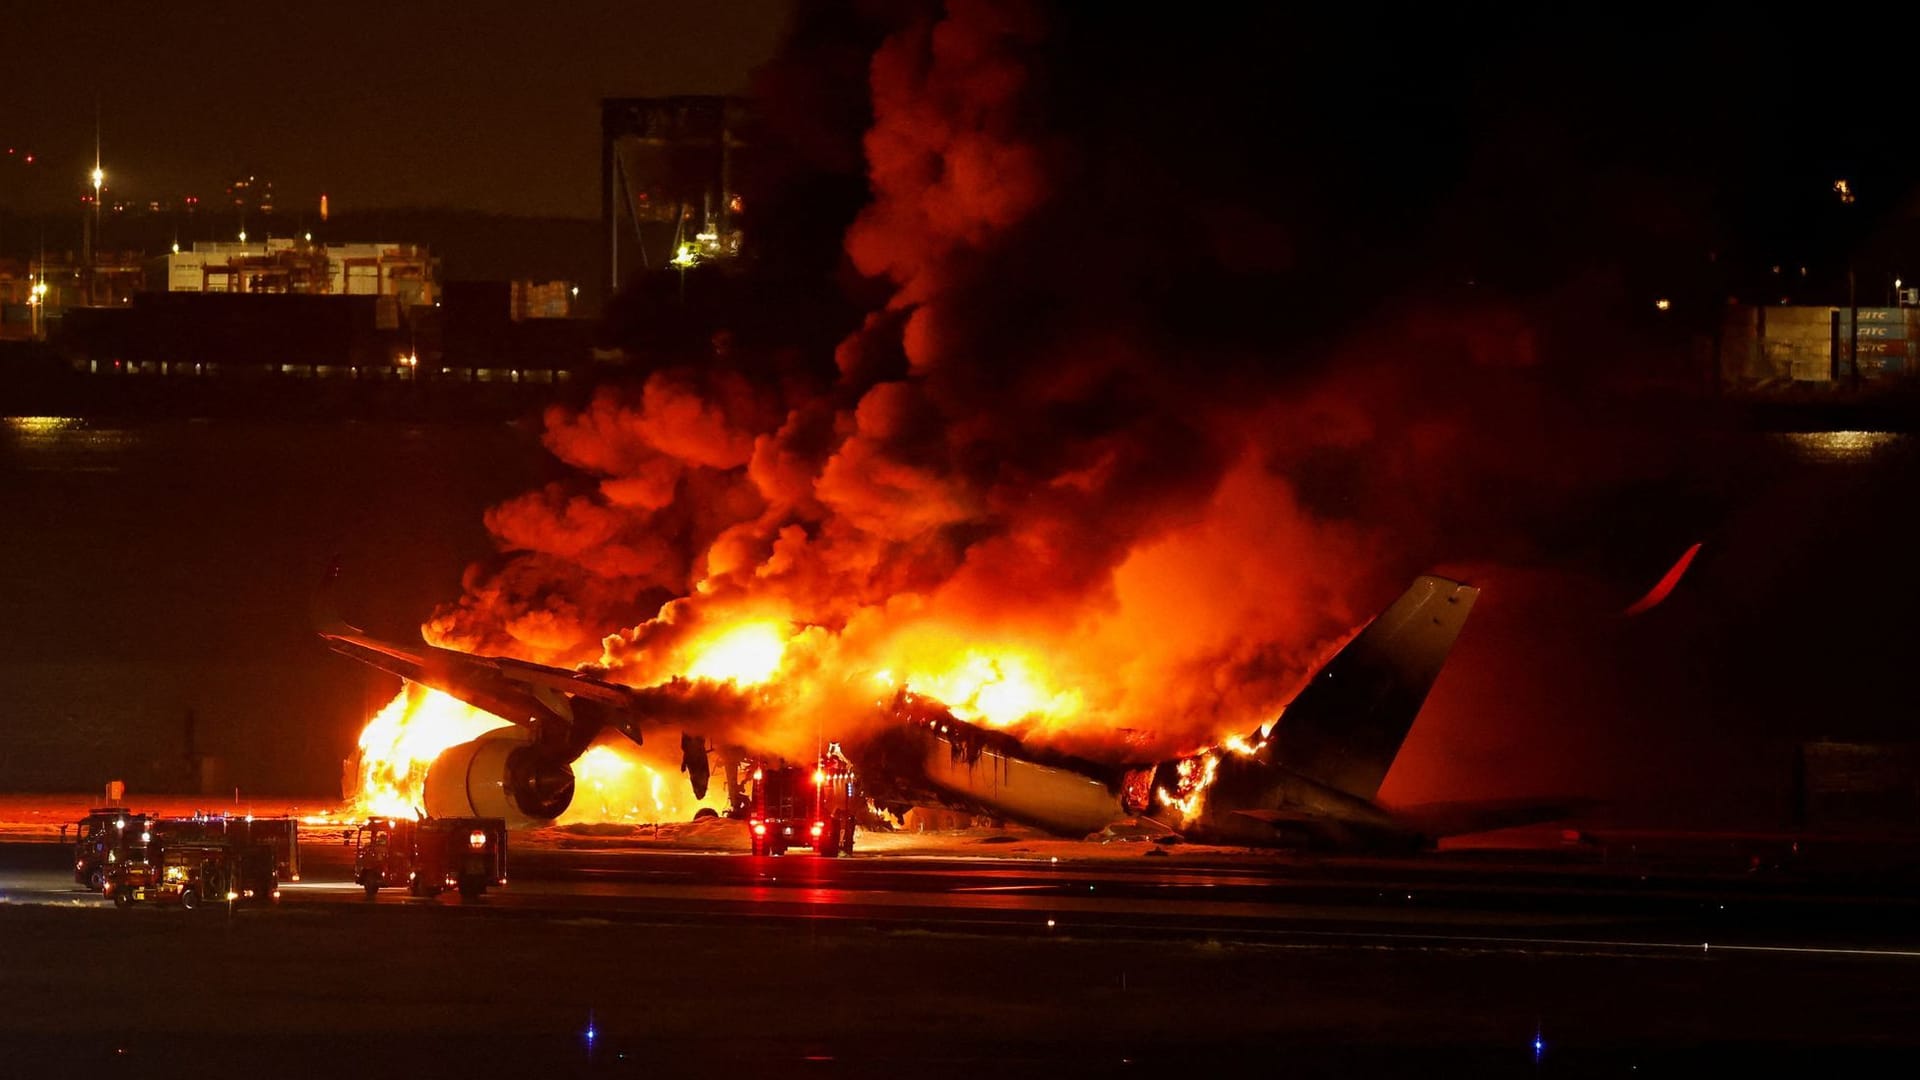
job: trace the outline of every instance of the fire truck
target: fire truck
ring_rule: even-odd
[[[297,819],[286,817],[275,818],[198,813],[190,817],[158,819],[152,829],[168,841],[229,840],[242,844],[264,844],[273,850],[277,878],[282,881],[300,881],[300,860]]]
[[[457,888],[463,899],[478,899],[490,885],[506,884],[507,829],[503,818],[375,818],[356,829],[354,880],[364,888],[369,901],[376,898],[380,887],[405,885],[414,897],[432,897],[449,888]]]
[[[222,839],[204,840],[157,839],[148,849],[148,859],[112,863],[106,874],[105,890],[117,906],[126,907],[136,902],[176,903],[189,910],[211,903],[271,904],[280,898],[274,850],[269,845]]]
[[[793,847],[809,848],[820,858],[852,853],[859,795],[856,778],[849,762],[832,746],[810,768],[776,759],[754,759],[743,799],[751,833],[752,853],[756,856],[780,856]]]
[[[92,808],[88,815],[78,822],[74,856],[74,881],[94,892],[104,891],[110,867],[127,862],[145,862],[151,838],[152,817],[134,813],[123,807]]]

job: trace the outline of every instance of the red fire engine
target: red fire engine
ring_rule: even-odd
[[[116,865],[127,862],[145,863],[150,840],[152,819],[149,815],[133,813],[121,806],[90,809],[88,816],[77,823],[74,866],[74,881],[97,893],[104,890],[109,872]]]
[[[791,847],[809,848],[821,858],[853,853],[858,787],[851,765],[832,748],[810,769],[775,759],[754,759],[745,799],[754,856],[782,855]]]
[[[117,906],[125,907],[137,901],[177,904],[191,910],[209,903],[270,904],[279,899],[275,852],[270,845],[225,839],[182,840],[156,837],[142,860],[112,862],[107,873],[105,891]]]
[[[153,832],[169,841],[226,840],[241,844],[263,844],[273,849],[277,878],[282,881],[300,881],[298,820],[288,817],[260,817],[213,813],[197,813],[191,817],[163,818],[154,823]]]
[[[457,888],[464,899],[479,898],[488,886],[506,884],[507,828],[501,818],[375,818],[359,828],[355,835],[355,881],[365,889],[368,899],[375,899],[380,887],[405,885],[413,896],[432,897],[449,888]]]

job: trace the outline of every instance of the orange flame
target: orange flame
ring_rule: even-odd
[[[356,784],[347,811],[353,816],[421,817],[426,775],[433,762],[444,750],[510,724],[502,719],[438,691],[410,683],[370,719],[358,741],[357,761],[353,762]],[[678,763],[657,760],[622,736],[610,735],[589,748],[573,765],[577,796],[559,823],[617,823],[638,824],[686,820],[704,806],[721,812],[727,809],[725,788],[715,783],[704,799],[694,800],[690,789],[677,777]]]
[[[357,816],[420,817],[426,773],[436,757],[448,748],[507,725],[505,721],[443,693],[408,682],[397,696],[372,717],[357,740],[357,786],[351,807]]]
[[[701,645],[693,662],[686,672],[688,677],[734,682],[744,687],[766,682],[778,672],[787,649],[787,638],[778,624],[768,621],[754,621],[731,625]]]

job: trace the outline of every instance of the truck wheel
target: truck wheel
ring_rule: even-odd
[[[380,885],[378,880],[370,878],[363,883],[366,900],[371,901],[376,900]]]
[[[125,908],[129,906],[131,902],[131,889],[122,888],[114,891],[112,899],[116,907]]]
[[[105,877],[103,868],[96,867],[89,871],[86,883],[89,890],[97,893],[105,890]]]
[[[192,889],[184,889],[180,895],[180,903],[183,908],[189,910],[197,909],[200,905],[200,899],[196,890]]]

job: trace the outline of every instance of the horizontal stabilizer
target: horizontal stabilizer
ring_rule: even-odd
[[[1600,804],[1594,800],[1571,798],[1528,798],[1501,800],[1448,802],[1392,808],[1390,812],[1410,829],[1429,838],[1453,836],[1560,821],[1592,810]]]
[[[1315,824],[1324,823],[1326,819],[1324,815],[1304,810],[1291,811],[1274,809],[1236,809],[1229,812],[1232,815],[1271,825],[1292,824]]]

